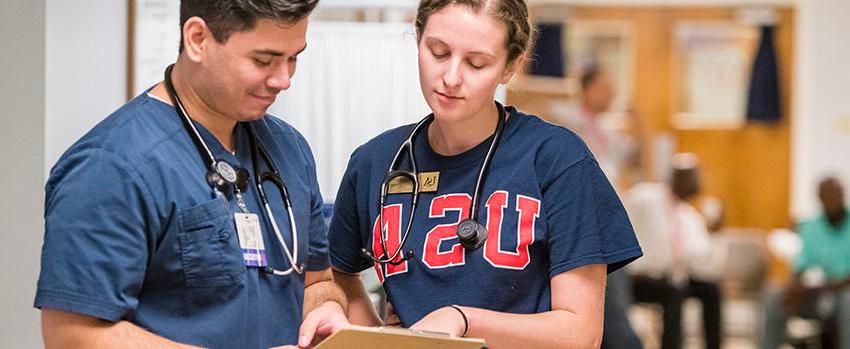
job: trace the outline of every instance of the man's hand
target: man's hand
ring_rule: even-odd
[[[453,337],[460,337],[465,330],[466,325],[462,314],[456,309],[447,306],[438,309],[432,312],[410,327],[409,329],[436,332],[447,333]]]
[[[328,301],[309,312],[302,322],[300,330],[298,346],[301,348],[310,348],[314,344],[349,325],[345,312],[341,305],[336,302]]]
[[[799,282],[793,282],[786,288],[781,301],[782,305],[787,313],[792,314],[797,314],[800,312],[802,305],[816,298],[824,289],[821,287],[808,287]]]

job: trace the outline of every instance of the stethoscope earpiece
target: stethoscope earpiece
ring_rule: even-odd
[[[362,257],[369,259],[376,263],[383,264],[389,263],[387,264],[397,265],[402,263],[415,257],[415,253],[411,250],[409,250],[405,253],[404,257],[399,260],[395,261],[386,259],[386,255],[382,255],[380,258],[376,258],[373,253],[369,251],[365,248],[361,248],[359,252]]]
[[[374,257],[372,253],[370,252],[365,248],[361,248],[359,252],[362,257],[369,259],[374,259]]]

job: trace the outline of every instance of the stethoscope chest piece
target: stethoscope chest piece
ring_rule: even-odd
[[[456,233],[462,245],[468,250],[475,250],[482,246],[486,241],[488,236],[488,232],[485,226],[471,219],[462,220],[457,227]]]
[[[229,195],[230,189],[233,188],[241,191],[245,191],[247,187],[249,174],[247,170],[243,168],[233,166],[225,160],[218,159],[214,161],[213,165],[206,175],[206,179],[209,185],[221,192]]]
[[[216,160],[213,164],[211,170],[207,172],[206,177],[209,184],[215,188],[225,188],[236,183],[238,178],[236,170],[228,162],[221,160]]]
[[[237,173],[235,169],[228,163],[224,161],[219,160],[214,164],[217,174],[226,181],[230,183],[236,183],[237,179]]]

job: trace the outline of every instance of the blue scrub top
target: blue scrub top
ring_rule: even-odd
[[[284,277],[265,274],[244,265],[232,214],[239,211],[234,196],[215,195],[205,179],[207,167],[172,106],[143,93],[106,118],[68,150],[53,168],[46,187],[45,235],[35,307],[68,311],[112,321],[127,320],[154,333],[179,342],[208,347],[260,348],[297,343],[304,292],[304,276],[294,273]],[[330,266],[320,192],[317,184],[314,160],[306,140],[290,125],[272,116],[253,122],[259,139],[264,143],[289,190],[299,237],[299,263],[306,263],[308,271],[324,270]],[[195,123],[217,158],[251,171],[251,182],[243,197],[250,211],[260,216],[269,263],[278,270],[290,267],[271,228],[267,225],[253,181],[249,143],[243,127],[235,128],[235,153],[227,152],[207,130]],[[287,214],[278,191],[270,184],[264,186],[280,231],[290,249],[292,243]],[[258,160],[261,170],[267,170],[264,161]]]

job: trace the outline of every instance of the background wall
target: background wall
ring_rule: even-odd
[[[797,115],[792,130],[792,214],[797,217],[806,217],[820,210],[816,195],[816,184],[823,175],[830,174],[839,175],[845,186],[845,193],[850,194],[850,108],[850,70],[846,66],[850,59],[850,45],[845,44],[850,30],[850,0],[825,0],[809,1],[801,0],[797,6],[798,28],[796,42],[796,101],[794,111]]]
[[[0,296],[0,348],[31,348],[40,346],[38,313],[32,309],[35,280],[38,269],[42,234],[42,194],[44,158],[45,30],[45,0],[2,0],[0,4],[0,47],[3,47],[0,57],[0,119],[2,123],[0,130],[0,164],[4,165],[0,173],[0,185],[3,189],[4,197],[0,202],[0,221],[2,225],[0,237],[0,279],[2,283]]]
[[[45,176],[55,162],[70,145],[97,123],[125,102],[127,72],[126,67],[127,1],[85,0],[72,1],[58,0],[46,0],[46,52],[45,111],[45,139],[46,143]]]
[[[643,139],[642,156],[648,180],[665,180],[667,169],[660,173],[651,164],[668,162],[671,154],[656,152],[657,140],[674,136],[677,152],[693,152],[699,157],[703,175],[703,192],[721,199],[725,207],[724,225],[770,229],[789,226],[790,126],[794,119],[789,107],[793,93],[792,74],[793,11],[784,6],[777,10],[775,45],[780,66],[781,104],[785,113],[781,121],[772,125],[749,123],[734,129],[695,128],[690,130],[673,126],[676,112],[686,110],[677,96],[688,87],[681,74],[677,74],[676,67],[682,64],[681,54],[676,48],[676,34],[681,25],[697,23],[752,28],[737,18],[737,8],[722,6],[699,7],[641,6],[581,6],[560,7],[570,23],[619,23],[631,29],[629,33],[634,41],[632,96],[628,98],[635,116],[639,119],[636,126]],[[540,115],[544,116],[553,111],[547,104],[563,104],[566,96],[552,95],[550,91],[536,91],[519,86],[510,102],[527,111],[542,105]],[[755,48],[745,53],[743,64],[749,68]],[[711,97],[715,101],[723,96]]]
[[[282,118],[297,128],[309,142],[316,161],[318,182],[325,202],[333,202],[352,151],[360,145],[388,129],[416,122],[430,112],[418,87],[417,51],[415,38],[411,26],[405,23],[379,23],[315,22],[310,24],[307,35],[308,49],[299,58],[297,71],[290,89],[281,93],[276,103],[269,109],[269,113]],[[352,69],[352,67],[380,67],[380,69]]]
[[[815,193],[815,185],[823,175],[834,174],[843,178],[846,187],[850,187],[850,163],[847,159],[846,149],[850,149],[850,92],[846,85],[850,78],[850,71],[844,66],[850,57],[850,46],[843,43],[844,37],[838,33],[850,33],[850,22],[845,20],[850,14],[850,2],[842,0],[659,0],[527,0],[533,4],[560,4],[598,6],[732,6],[791,5],[794,9],[794,42],[791,72],[792,94],[789,108],[782,111],[793,116],[794,120],[790,126],[790,199],[789,208],[792,219],[801,219],[817,213],[820,209]],[[766,192],[766,196],[774,196],[778,194]],[[846,193],[850,194],[850,188],[845,188]],[[768,172],[759,175],[772,175]]]

